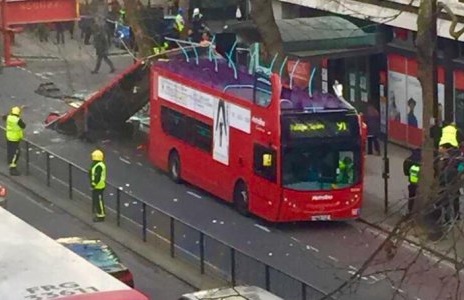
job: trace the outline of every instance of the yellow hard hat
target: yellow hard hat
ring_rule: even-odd
[[[11,114],[18,115],[22,114],[21,113],[21,108],[17,106],[13,107],[11,110]]]
[[[92,152],[91,157],[93,161],[103,161],[104,157],[104,155],[102,151],[100,150],[96,150]]]

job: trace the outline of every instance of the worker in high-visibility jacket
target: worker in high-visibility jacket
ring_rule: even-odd
[[[6,123],[6,129],[7,151],[7,159],[9,166],[9,171],[10,175],[15,176],[21,175],[17,168],[17,164],[20,154],[20,143],[24,136],[24,130],[26,126],[24,122],[21,118],[21,107],[15,106],[8,115],[2,116]]]
[[[337,170],[337,183],[342,184],[353,184],[355,179],[354,176],[354,167],[353,160],[349,157],[343,157],[345,158],[339,160],[339,166]]]
[[[169,46],[169,43],[166,41],[164,41],[164,42],[159,45],[158,45],[155,47],[153,47],[153,52],[155,55],[159,55],[163,53],[168,50]]]
[[[175,21],[173,25],[175,30],[176,38],[180,38],[183,31],[184,31],[185,25],[185,21],[183,15],[183,9],[181,8],[179,8],[178,12],[175,18]]]
[[[417,189],[419,181],[420,168],[422,159],[422,153],[421,149],[417,148],[412,150],[410,156],[405,159],[403,163],[403,171],[405,176],[407,176],[408,180],[408,216],[412,213],[417,192]]]
[[[104,192],[106,185],[107,170],[106,165],[104,162],[104,155],[102,151],[97,149],[91,153],[92,164],[89,170],[89,175],[92,192],[92,210],[94,214],[93,222],[101,222],[105,220],[105,217]]]
[[[458,134],[458,129],[456,128],[456,124],[452,122],[447,122],[443,128],[442,127],[441,137],[439,143],[439,148],[443,150],[446,150],[452,148],[457,148],[459,147]]]

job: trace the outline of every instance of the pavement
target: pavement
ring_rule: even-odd
[[[284,272],[311,284],[326,292],[335,289],[353,274],[376,249],[382,242],[385,236],[383,231],[361,222],[302,223],[296,224],[272,225],[253,218],[242,217],[229,206],[202,191],[187,185],[175,185],[163,174],[151,167],[144,153],[136,149],[138,142],[111,137],[98,143],[105,150],[110,171],[109,181],[116,186],[122,187],[126,192],[175,217],[217,239]],[[402,243],[393,259],[387,260],[383,251],[359,280],[359,285],[355,291],[346,291],[340,299],[389,299],[397,293],[407,299],[440,299],[453,291],[456,283],[451,266],[438,257],[423,253],[410,243]],[[61,101],[34,95],[33,90],[43,80],[27,67],[26,69],[5,69],[0,78],[0,110],[5,112],[20,99],[27,107],[24,112],[24,117],[28,123],[27,134],[28,138],[54,154],[64,158],[84,168],[89,164],[88,155],[95,146],[44,129],[42,122],[51,108],[60,111],[67,110],[67,105]],[[365,201],[362,216],[371,223],[388,229],[388,222],[383,222],[383,185],[380,173],[380,158],[368,156],[366,170]],[[404,195],[406,181],[399,167],[407,152],[395,146],[390,146],[392,172],[390,182],[390,199],[401,199]],[[42,150],[34,149],[30,154],[34,173],[26,179],[39,181],[33,190],[44,184],[44,158]],[[186,228],[175,234],[181,237],[181,248],[195,254],[197,236]],[[247,260],[241,265],[247,272],[243,275],[247,283],[263,283],[262,273],[258,264],[251,272],[252,264]],[[123,215],[140,221],[140,203],[130,198],[124,198]],[[67,180],[66,166],[59,166],[58,160],[52,160],[53,180],[52,186],[58,190],[57,179]],[[228,272],[224,251],[216,245],[213,250],[215,265]],[[152,231],[161,236],[165,235],[166,227],[158,214],[154,220],[150,219]],[[277,293],[288,293],[290,282],[281,280],[281,285],[270,279]],[[85,175],[73,179],[81,191],[86,191],[87,181]],[[411,273],[405,282],[399,268],[407,264]],[[37,69],[49,70],[49,61],[37,62]],[[108,191],[107,205],[114,205],[114,191]],[[86,75],[73,78],[75,84],[84,85]],[[57,75],[52,78],[60,85],[66,85],[66,79]],[[106,78],[95,78],[93,85],[102,84]],[[298,295],[286,295],[285,299],[298,299]],[[393,212],[396,202],[392,200],[391,207]],[[441,278],[449,278],[444,285]],[[400,200],[397,205],[406,202]]]
[[[361,220],[386,232],[390,232],[406,213],[408,193],[407,189],[408,179],[404,176],[402,168],[403,162],[411,153],[409,149],[389,143],[387,152],[390,160],[390,174],[388,184],[388,210],[385,212],[384,180],[382,174],[383,156],[378,156],[368,155],[366,159],[364,197],[364,202]],[[423,248],[440,258],[455,263],[460,264],[464,257],[464,239],[461,234],[464,224],[460,220],[449,233],[436,242],[425,240],[422,233],[411,230],[406,236],[407,241],[415,246]],[[460,209],[463,214],[464,203],[461,203]]]
[[[127,266],[133,275],[136,289],[142,292],[151,299],[178,299],[182,294],[191,292],[195,290],[194,288],[159,267],[143,257],[138,255],[126,246],[120,243],[71,215],[49,200],[44,201],[35,194],[30,192],[8,178],[0,175],[0,184],[8,187],[8,210],[47,235],[55,239],[65,237],[82,237],[90,239],[100,239],[112,249],[117,255],[125,266]]]

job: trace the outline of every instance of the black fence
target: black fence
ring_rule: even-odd
[[[145,242],[169,252],[171,256],[188,262],[196,266],[200,274],[208,274],[225,280],[232,285],[246,284],[259,286],[289,300],[322,299],[326,293],[302,280],[280,271],[258,259],[251,257],[232,246],[211,236],[175,217],[132,195],[130,191],[125,191],[125,187],[118,187],[112,184],[107,184],[105,199],[107,215],[107,220],[135,235]],[[88,176],[86,170],[26,140],[21,146],[21,153],[19,167],[25,175],[35,177],[45,185],[51,188],[59,195],[74,201],[85,201],[89,203],[89,214],[91,209]],[[1,148],[6,149],[6,141],[2,139]]]

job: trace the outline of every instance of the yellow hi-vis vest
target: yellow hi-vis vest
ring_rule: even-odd
[[[169,45],[167,42],[164,42],[163,44],[158,47],[154,47],[153,50],[154,54],[157,55],[161,53],[162,53],[168,49]]]
[[[185,25],[184,24],[184,20],[181,14],[177,14],[179,15],[176,15],[175,22],[175,28],[179,33],[183,31]]]
[[[9,114],[7,117],[6,122],[6,137],[7,141],[16,142],[17,142],[23,139],[23,130],[19,125],[18,123],[20,119],[18,116]]]
[[[92,167],[91,172],[91,177],[92,183],[94,183],[96,174],[95,173],[97,167],[100,166],[102,169],[100,180],[100,181],[95,184],[92,188],[95,189],[100,190],[105,188],[106,186],[106,165],[102,162],[98,162]]]
[[[441,140],[440,138],[439,146],[441,146],[448,143],[452,145],[454,147],[458,147],[457,135],[457,131],[456,127],[452,125],[448,125],[443,128],[442,131]]]
[[[413,184],[417,184],[419,180],[419,178],[420,166],[416,165],[414,165],[410,167],[409,172],[409,182]]]

